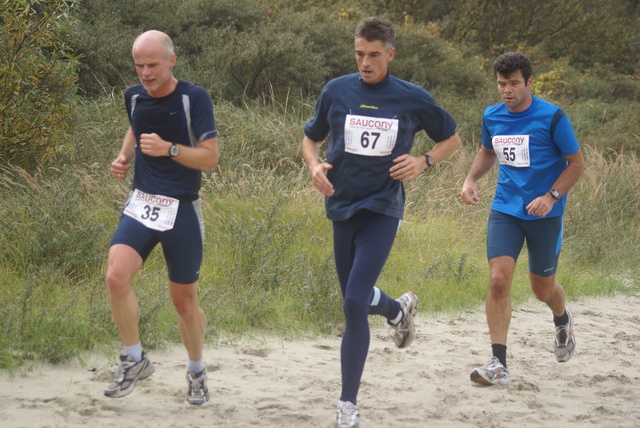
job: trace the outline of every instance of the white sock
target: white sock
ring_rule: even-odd
[[[391,320],[390,321],[391,324],[395,326],[397,326],[402,320],[404,316],[402,309],[401,309],[395,319]]]
[[[125,355],[131,356],[135,362],[140,362],[142,359],[142,347],[140,341],[136,344],[131,346],[124,346],[124,351]]]
[[[201,359],[197,361],[193,361],[189,359],[188,358],[187,367],[187,371],[190,372],[199,373],[203,371],[205,367],[204,366],[204,361],[202,357]]]

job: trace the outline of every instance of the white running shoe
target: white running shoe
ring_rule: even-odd
[[[403,314],[402,320],[395,326],[394,341],[398,348],[404,348],[409,346],[415,338],[416,333],[415,329],[414,318],[417,313],[419,301],[416,295],[409,290],[397,299],[401,307]]]
[[[198,373],[188,371],[186,377],[188,385],[188,390],[185,402],[189,404],[201,406],[206,406],[210,404],[210,397],[206,383],[208,379],[205,369]]]
[[[337,409],[337,422],[334,428],[359,428],[359,412],[357,406],[349,401],[339,401]]]
[[[131,356],[125,355],[120,355],[121,362],[116,371],[113,380],[104,391],[104,394],[109,397],[122,397],[132,392],[136,385],[137,381],[145,379],[152,375],[155,370],[152,364],[143,352],[141,362],[135,362]]]
[[[497,357],[493,356],[485,365],[474,369],[469,378],[474,382],[486,385],[505,385],[511,383],[511,377],[508,369],[502,365]]]
[[[576,344],[573,331],[573,320],[572,313],[567,306],[565,310],[568,317],[568,323],[565,325],[556,327],[554,347],[554,352],[557,362],[566,362],[572,357]]]

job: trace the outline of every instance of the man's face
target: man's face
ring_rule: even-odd
[[[395,52],[395,48],[387,49],[380,40],[368,41],[363,38],[356,38],[355,43],[356,62],[362,81],[368,84],[374,84],[380,82],[386,77],[388,69],[388,63],[393,59]]]
[[[133,54],[136,72],[140,81],[151,97],[162,97],[168,95],[172,90],[172,70],[176,62],[176,54],[168,55],[162,44],[154,40],[145,40],[134,47]]]
[[[497,74],[497,83],[500,94],[504,103],[511,112],[521,112],[527,109],[531,103],[531,86],[533,82],[533,76],[529,77],[528,82],[525,81],[521,71],[518,70],[509,76],[504,76],[500,74]]]

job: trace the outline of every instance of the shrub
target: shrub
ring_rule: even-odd
[[[78,57],[74,55],[66,41],[69,11],[76,5],[74,1],[52,0],[31,1],[23,0],[4,1],[0,13],[0,49],[3,53],[0,61],[0,161],[31,168],[41,161],[52,158],[56,152],[69,147],[67,132],[70,128],[69,115],[76,90]]]

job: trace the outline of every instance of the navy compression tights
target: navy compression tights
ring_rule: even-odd
[[[400,307],[398,303],[374,286],[389,255],[399,224],[399,219],[362,210],[346,221],[333,221],[335,258],[337,272],[343,297],[346,326],[341,346],[342,389],[341,400],[357,403],[357,396],[370,342],[370,334],[368,320],[368,314],[381,315],[391,320],[398,316]]]

